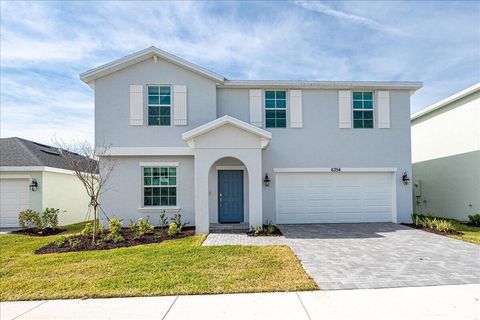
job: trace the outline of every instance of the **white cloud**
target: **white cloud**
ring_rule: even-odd
[[[112,60],[153,45],[233,79],[392,80],[424,80],[426,86],[412,97],[413,110],[416,110],[480,80],[478,56],[480,49],[478,11],[479,3],[410,4],[406,2],[336,2],[332,4],[298,1],[294,3],[282,2],[249,2],[243,3],[197,2],[16,2],[2,3],[0,59],[1,69],[1,135],[19,135],[49,143],[53,133],[68,137],[86,137],[93,141],[93,92],[78,79],[78,74]]]
[[[404,32],[400,30],[378,22],[372,19],[357,15],[337,10],[334,9],[320,2],[308,1],[295,1],[294,3],[306,9],[317,12],[334,17],[342,19],[355,23],[361,24],[380,31],[391,33],[397,35],[404,35]]]

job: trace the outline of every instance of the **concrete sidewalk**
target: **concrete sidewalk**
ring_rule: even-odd
[[[480,319],[480,285],[456,285],[450,286],[416,287],[385,289],[372,289],[325,291],[273,293],[238,294],[126,298],[11,302],[0,303],[0,320],[19,319],[179,319],[297,319],[350,319],[413,319],[417,320],[428,319],[469,320]]]

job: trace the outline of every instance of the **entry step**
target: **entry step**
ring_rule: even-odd
[[[246,223],[211,223],[209,227],[209,232],[212,233],[246,233],[250,229],[248,224]]]

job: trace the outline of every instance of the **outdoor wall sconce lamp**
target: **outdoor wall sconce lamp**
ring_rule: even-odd
[[[270,183],[270,180],[268,176],[268,174],[267,172],[264,179],[264,183],[265,187],[269,187]]]
[[[37,183],[36,179],[32,179],[30,183],[29,187],[31,191],[36,191],[38,187],[38,183]]]
[[[403,176],[402,177],[402,181],[404,185],[408,185],[408,184],[410,180],[410,179],[407,174],[407,172],[404,172]]]

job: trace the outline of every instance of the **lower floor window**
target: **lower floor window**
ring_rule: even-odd
[[[143,206],[176,206],[177,202],[177,185],[176,168],[168,167],[143,167]]]

